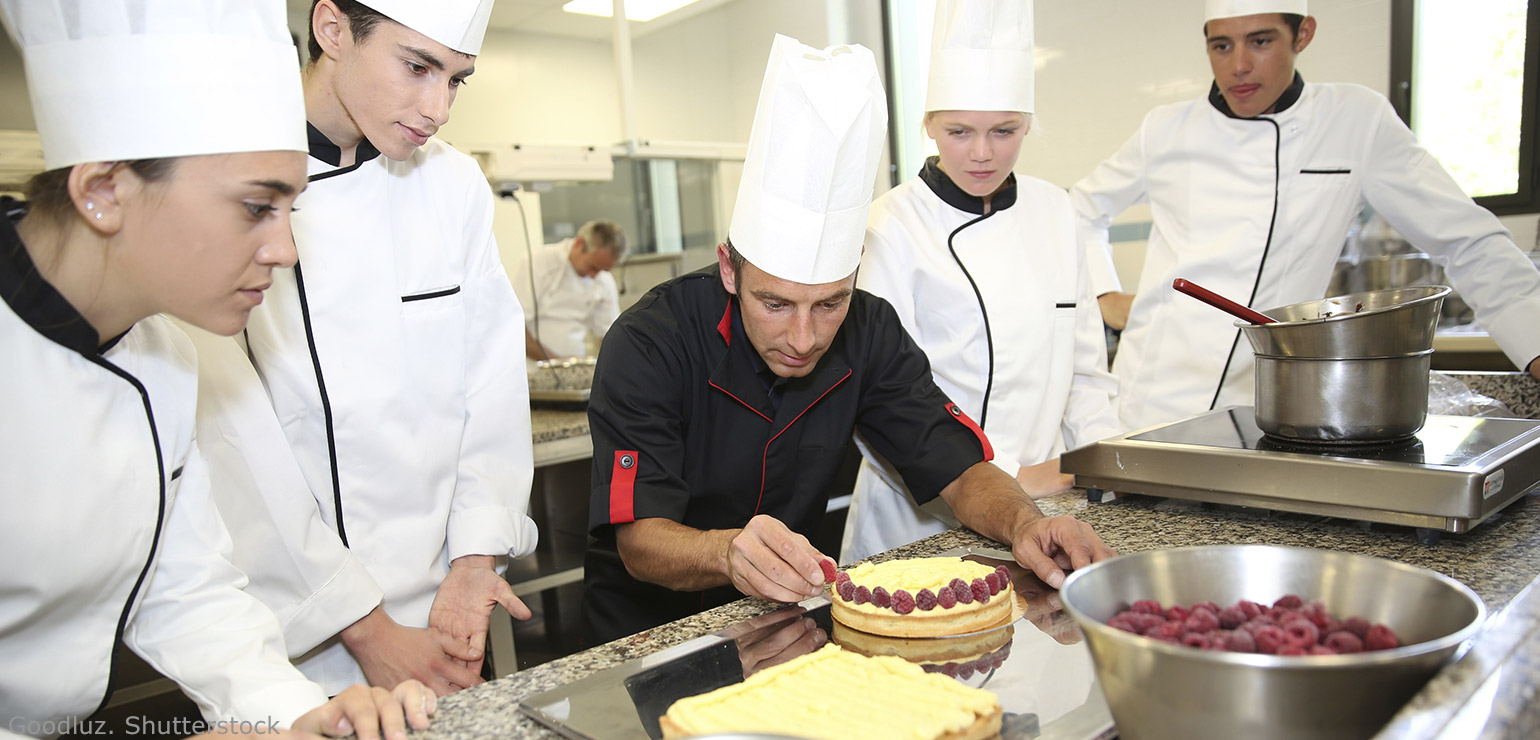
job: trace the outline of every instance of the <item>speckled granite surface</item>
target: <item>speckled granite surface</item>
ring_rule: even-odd
[[[531,411],[532,440],[536,444],[588,434],[589,430],[587,412],[583,410],[559,410],[538,408]]]
[[[1039,502],[1046,514],[1071,514],[1090,522],[1110,545],[1123,552],[1202,544],[1263,543],[1328,548],[1400,560],[1442,572],[1464,582],[1482,596],[1493,618],[1463,657],[1440,673],[1379,735],[1380,739],[1476,737],[1535,737],[1540,728],[1540,709],[1532,700],[1540,683],[1540,584],[1540,495],[1525,497],[1466,535],[1447,535],[1434,547],[1419,546],[1411,529],[1377,525],[1368,529],[1355,523],[1321,517],[1208,506],[1193,502],[1135,497],[1091,505],[1076,491]],[[442,698],[432,730],[414,735],[426,738],[554,738],[559,736],[517,713],[518,701],[615,665],[644,656],[777,608],[775,603],[746,599]],[[1514,374],[1462,376],[1474,390],[1498,399],[1520,414],[1540,418],[1540,382]],[[921,556],[963,546],[994,547],[1000,546],[967,530],[952,530],[878,556],[874,560]]]

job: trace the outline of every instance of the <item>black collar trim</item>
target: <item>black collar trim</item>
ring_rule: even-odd
[[[309,151],[310,156],[335,167],[340,167],[341,157],[341,149],[330,140],[312,124],[307,121],[307,131]],[[365,138],[360,140],[357,149],[354,164],[343,170],[349,171],[368,161],[380,156],[380,151]],[[325,173],[323,177],[339,173]],[[320,179],[312,176],[311,180]]]
[[[1276,114],[1284,112],[1298,101],[1302,94],[1304,86],[1304,82],[1300,73],[1296,71],[1293,80],[1288,88],[1282,93],[1277,101],[1271,114],[1266,115]],[[1223,97],[1215,81],[1211,85],[1208,99],[1212,106],[1227,117],[1238,119],[1243,118],[1234,114]]]
[[[939,166],[939,156],[932,156],[927,158],[919,174],[920,178],[942,201],[956,209],[981,216],[985,211],[983,198],[964,192]],[[1016,178],[1013,173],[1008,176],[1003,187],[992,196],[989,207],[992,212],[1005,210],[1013,206],[1017,196]]]
[[[62,346],[88,356],[104,353],[119,341],[122,334],[103,345],[96,331],[72,305],[42,276],[16,231],[15,224],[27,211],[27,203],[7,197],[0,201],[0,261],[0,296],[17,316],[39,333]]]

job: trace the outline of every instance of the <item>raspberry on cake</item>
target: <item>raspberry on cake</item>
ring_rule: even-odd
[[[675,702],[659,720],[665,738],[681,738],[715,733],[748,732],[776,733],[817,740],[885,740],[898,737],[922,738],[926,740],[983,740],[999,734],[1004,713],[994,693],[969,687],[943,675],[924,671],[920,666],[893,656],[871,658],[831,645],[760,672],[739,683]]]
[[[874,634],[904,637],[933,637],[975,632],[1008,622],[1012,615],[1014,591],[1004,565],[997,568],[956,557],[935,557],[896,560],[878,564],[863,564],[847,571],[851,586],[831,590],[831,614],[835,620],[855,629]]]

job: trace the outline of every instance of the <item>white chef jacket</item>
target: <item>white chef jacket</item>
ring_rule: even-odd
[[[1021,467],[1049,460],[1066,450],[1119,432],[1112,399],[1117,392],[1116,379],[1107,372],[1104,328],[1085,273],[1074,211],[1064,190],[1036,178],[1018,176],[991,200],[992,213],[982,219],[983,201],[957,187],[931,157],[917,177],[880,196],[872,205],[857,286],[890,301],[908,332],[929,357],[935,382],[964,412],[981,423],[994,449],[994,464],[1013,477]],[[841,558],[849,563],[942,530],[949,524],[915,507],[893,467],[863,445],[864,462],[858,475]]]
[[[525,326],[555,356],[587,356],[586,337],[589,331],[601,340],[619,313],[617,285],[609,271],[601,271],[593,277],[581,277],[569,260],[573,239],[566,240],[535,249],[532,261],[528,255],[520,260],[513,274],[513,285],[525,314]]]
[[[188,340],[162,317],[147,318],[100,352],[96,332],[36,271],[9,221],[0,219],[0,396],[0,449],[6,450],[0,472],[0,557],[6,564],[0,590],[0,735],[54,735],[81,721],[106,702],[117,637],[197,702],[206,718],[289,722],[326,701],[328,696],[287,662],[280,628],[270,610],[241,590],[246,578],[226,557],[231,542],[210,498],[206,470],[194,442],[195,358]]]
[[[1323,297],[1350,223],[1367,203],[1419,248],[1449,260],[1446,270],[1455,289],[1475,307],[1477,319],[1521,369],[1540,353],[1540,274],[1491,212],[1475,205],[1399,119],[1383,96],[1355,84],[1306,84],[1296,75],[1295,85],[1281,98],[1279,112],[1254,119],[1231,118],[1216,87],[1208,98],[1154,108],[1123,148],[1073,187],[1071,194],[1086,230],[1095,293],[1119,290],[1106,237],[1111,219],[1134,202],[1149,202],[1154,221],[1139,287],[1113,368],[1121,383],[1120,415],[1125,428],[1136,429],[1228,405],[1253,403],[1253,354],[1229,315],[1170,289],[1174,278],[1183,277],[1259,310]]]
[[[338,149],[311,127],[310,187],[300,196],[292,222],[300,263],[274,273],[274,286],[253,314],[244,337],[249,364],[234,345],[209,354],[198,423],[223,493],[219,503],[233,526],[237,559],[264,573],[250,588],[279,615],[300,669],[333,693],[365,677],[336,634],[381,603],[395,622],[422,628],[451,560],[465,555],[522,556],[534,550],[538,532],[527,514],[533,467],[527,383],[523,357],[522,315],[491,235],[492,195],[474,160],[435,138],[399,163],[361,142],[356,165],[338,168]],[[276,423],[288,445],[287,457],[273,434]],[[267,409],[260,402],[255,379],[266,389]]]

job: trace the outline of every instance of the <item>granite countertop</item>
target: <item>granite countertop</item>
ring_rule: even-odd
[[[1465,535],[1445,535],[1435,547],[1419,546],[1411,529],[1293,514],[1264,512],[1178,500],[1133,496],[1104,503],[1088,503],[1081,492],[1073,491],[1038,502],[1046,514],[1071,514],[1092,524],[1108,544],[1124,553],[1188,545],[1254,543],[1320,547],[1393,559],[1436,570],[1464,582],[1483,598],[1492,617],[1466,654],[1435,677],[1380,733],[1381,740],[1446,737],[1450,728],[1483,730],[1482,737],[1532,736],[1540,721],[1540,708],[1531,703],[1540,681],[1540,558],[1540,493],[1531,493]],[[517,712],[520,700],[781,607],[777,604],[748,598],[442,698],[432,729],[413,736],[428,738],[554,738],[559,736]],[[1475,391],[1499,400],[1518,413],[1540,417],[1540,383],[1525,374],[1460,374]],[[954,529],[874,557],[873,561],[928,555],[959,547],[1000,548],[999,544],[967,530]]]
[[[590,429],[586,410],[572,410],[541,408],[536,408],[531,411],[532,440],[536,445],[588,434]]]

